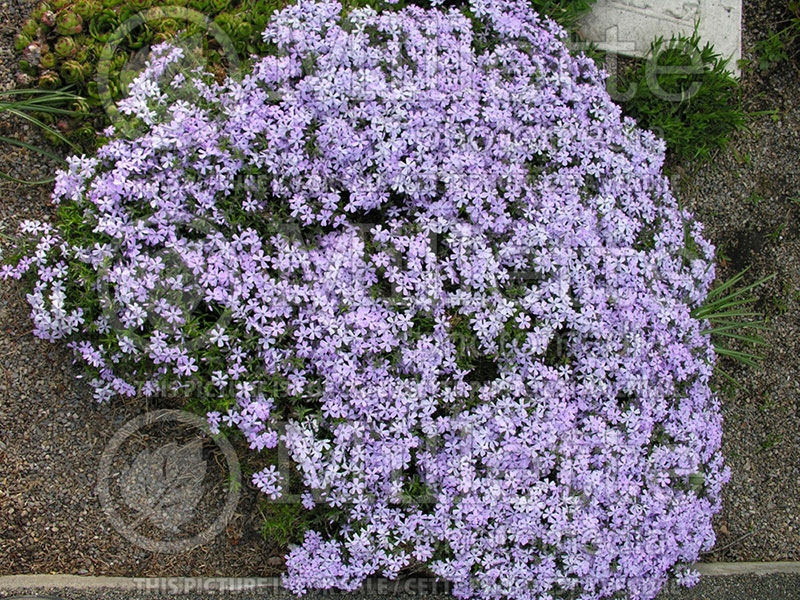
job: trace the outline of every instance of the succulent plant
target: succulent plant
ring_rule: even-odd
[[[82,83],[86,78],[86,72],[87,70],[85,65],[74,60],[66,60],[61,66],[60,73],[64,81],[69,84],[74,83]]]
[[[189,0],[189,7],[204,14],[221,12],[230,4],[230,0]]]
[[[101,11],[102,7],[101,3],[96,0],[77,0],[71,9],[85,21],[89,20]]]
[[[74,35],[81,32],[83,20],[78,14],[70,10],[65,10],[57,15],[55,31],[61,35]]]
[[[42,48],[40,44],[34,42],[26,46],[22,52],[22,60],[32,66],[36,66],[40,64],[42,51]]]
[[[115,72],[113,77],[109,79],[108,85],[109,95],[111,98],[118,99],[121,95],[121,77],[119,72]]]
[[[113,56],[111,60],[111,71],[119,72],[129,61],[129,56],[127,52],[121,51],[117,51]]]
[[[14,43],[14,47],[17,52],[22,52],[33,42],[32,37],[20,31],[15,38]]]
[[[74,59],[81,62],[91,63],[90,68],[94,69],[94,62],[97,56],[95,45],[91,43],[83,42],[85,43],[78,43],[76,52],[74,56]]]
[[[87,82],[85,89],[85,93],[89,101],[92,105],[96,105],[100,103],[101,96],[98,84],[96,80],[92,80]]]
[[[219,13],[223,11],[228,8],[231,3],[231,0],[207,0],[208,6],[209,11],[215,13]]]
[[[147,47],[180,36],[179,42],[188,49],[186,59],[194,66],[205,65],[216,80],[221,81],[230,65],[229,48],[217,34],[209,34],[204,23],[198,23],[190,18],[190,10],[198,11],[213,20],[230,39],[240,56],[266,49],[260,37],[272,14],[286,0],[170,0],[165,8],[162,0],[43,0],[33,10],[14,40],[14,48],[20,58],[17,85],[24,87],[56,88],[64,83],[73,83],[77,94],[85,97],[85,110],[68,121],[70,127],[68,136],[80,131],[83,138],[95,140],[95,129],[102,129],[109,121],[100,107],[103,98],[118,99],[141,65],[137,58]],[[144,10],[150,11],[146,22],[130,29],[120,27],[127,19]],[[110,57],[103,57],[103,50],[109,46],[113,51]],[[187,14],[176,13],[175,7],[186,7]],[[90,121],[92,125],[82,130],[82,123]],[[100,87],[95,79],[102,74]]]
[[[46,70],[53,69],[56,67],[57,61],[56,55],[50,52],[45,52],[41,54],[38,64],[40,68]]]
[[[70,104],[70,110],[81,115],[88,115],[90,108],[90,102],[87,98],[79,97]]]
[[[134,7],[133,5],[127,3],[115,9],[117,13],[119,19],[122,23],[142,12],[142,9]]]
[[[234,39],[240,41],[249,41],[253,36],[255,32],[252,23],[245,21],[240,21],[237,25],[233,33]]]
[[[177,34],[181,28],[179,24],[175,19],[171,18],[165,18],[155,23],[157,32],[165,35],[170,36]]]
[[[73,4],[73,0],[52,0],[50,3],[53,11],[58,12],[66,9]]]
[[[154,34],[153,30],[147,23],[143,23],[142,25],[134,29],[125,36],[128,47],[135,50],[143,47],[152,42]]]
[[[91,37],[100,42],[105,43],[111,35],[120,24],[117,14],[112,10],[105,9],[94,17],[89,24],[89,33]]]
[[[35,80],[28,74],[23,72],[19,72],[16,76],[16,82],[19,87],[27,88],[32,86]]]
[[[97,132],[91,123],[85,122],[73,130],[72,137],[76,142],[87,150],[93,150],[98,144],[98,137]]]
[[[43,17],[46,12],[52,12],[49,3],[43,2],[37,6],[31,13],[31,18],[37,21],[41,21]]]
[[[35,37],[38,32],[39,28],[39,23],[32,18],[28,18],[23,24],[21,30],[22,32],[31,38]]]
[[[58,88],[61,84],[61,80],[58,74],[51,70],[44,70],[40,75],[38,80],[38,84],[40,88],[47,89],[54,89]]]
[[[231,37],[234,42],[238,41],[247,40],[252,36],[252,25],[244,20],[244,15],[238,14],[222,13],[215,19],[215,23],[219,25],[224,32]]]
[[[56,42],[54,46],[54,52],[58,58],[65,59],[73,57],[77,53],[78,46],[73,38],[69,36],[61,36]]]

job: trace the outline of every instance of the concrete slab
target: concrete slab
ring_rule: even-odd
[[[0,576],[0,599],[20,599],[24,596],[48,597],[67,600],[95,600],[99,598],[121,600],[164,600],[170,598],[181,600],[293,600],[298,598],[283,588],[279,577],[162,577],[158,578],[116,577],[102,577],[44,574]],[[700,563],[694,566],[701,574],[700,584],[687,590],[670,582],[656,600],[781,600],[800,599],[800,562],[741,563]],[[395,581],[377,578],[368,579],[358,592],[346,593],[328,590],[310,592],[303,600],[454,600],[447,585],[434,579],[419,577],[412,577]]]
[[[0,599],[15,600],[124,600],[301,600],[282,589],[257,587],[230,591],[215,591],[199,589],[177,591],[172,589],[145,591],[123,587],[119,585],[97,588],[56,586],[46,587],[35,585],[13,589],[0,585]],[[776,573],[769,575],[742,575],[703,577],[698,585],[689,589],[672,586],[658,595],[657,600],[797,600],[800,596],[800,575]],[[342,593],[327,591],[310,591],[302,600],[456,600],[451,595],[436,591],[409,593],[402,592]]]
[[[595,43],[603,50],[629,56],[646,56],[652,41],[662,36],[666,39],[678,34],[691,35],[697,22],[700,38],[705,42],[710,42],[723,57],[731,59],[729,67],[739,76],[738,61],[741,57],[741,34],[742,0],[597,0],[591,12],[582,21],[581,32],[585,39]]]

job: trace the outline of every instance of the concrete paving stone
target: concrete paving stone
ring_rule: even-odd
[[[582,21],[581,33],[587,41],[596,43],[600,49],[628,56],[646,56],[652,41],[662,36],[666,39],[678,34],[691,35],[697,23],[700,38],[705,42],[710,42],[723,57],[731,59],[729,66],[739,76],[738,61],[741,57],[742,39],[742,0],[597,0],[592,10]]]

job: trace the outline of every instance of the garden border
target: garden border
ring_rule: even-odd
[[[151,591],[162,591],[172,587],[178,590],[170,594],[184,594],[194,592],[249,592],[260,589],[283,590],[279,577],[123,577],[68,575],[64,574],[27,574],[0,576],[0,591],[17,591],[37,588],[78,590],[107,589],[142,592]],[[800,561],[778,561],[770,562],[699,563],[693,567],[703,576],[718,577],[749,575],[800,574]],[[397,581],[375,578],[367,579],[364,589],[377,591],[383,589],[389,591],[404,580]],[[430,593],[430,588],[419,592]],[[445,582],[439,582],[443,588]]]

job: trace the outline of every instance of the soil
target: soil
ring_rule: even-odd
[[[743,70],[742,91],[749,112],[772,111],[753,118],[748,130],[736,136],[729,148],[703,165],[685,163],[672,167],[675,193],[706,225],[706,232],[718,249],[722,279],[748,267],[748,282],[773,273],[777,276],[759,290],[759,307],[767,315],[763,366],[757,369],[722,362],[722,367],[740,383],[736,388],[719,379],[725,422],[723,450],[733,475],[724,492],[724,509],[716,518],[717,548],[704,559],[732,561],[800,560],[800,254],[800,74],[787,61],[765,72],[756,67],[753,45],[777,27],[785,1],[744,0],[744,56],[753,62]],[[0,288],[0,547],[0,574],[43,573],[143,576],[216,575],[239,576],[273,575],[281,568],[280,549],[262,537],[255,490],[245,482],[235,514],[214,541],[187,552],[167,554],[145,550],[129,542],[111,525],[95,491],[100,457],[118,429],[141,413],[170,404],[150,405],[142,399],[98,405],[67,350],[33,337],[23,285],[9,281]],[[12,236],[23,219],[52,217],[48,185],[32,187],[2,181],[0,185],[0,236]],[[15,70],[13,37],[34,4],[27,0],[11,0],[0,5],[0,86],[11,87]],[[50,175],[56,166],[38,155],[5,146],[0,159],[0,169],[18,177],[39,178]],[[0,134],[16,136],[32,143],[42,142],[34,130],[16,121],[0,122]],[[220,510],[225,490],[215,489],[197,507],[206,517]],[[154,425],[144,436],[163,444],[174,440],[175,431]],[[218,451],[204,446],[203,457],[207,464],[221,463]]]

